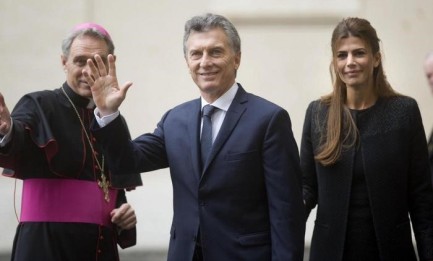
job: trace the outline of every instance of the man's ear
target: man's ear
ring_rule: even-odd
[[[235,69],[237,70],[239,68],[241,60],[241,52],[240,52],[236,54],[235,57]]]
[[[187,57],[188,56],[184,56],[185,62],[186,62],[189,73],[191,74],[191,69],[189,65],[189,61]]]
[[[67,71],[66,66],[67,61],[67,57],[65,57],[62,53],[61,58],[61,62],[63,69],[65,72]]]

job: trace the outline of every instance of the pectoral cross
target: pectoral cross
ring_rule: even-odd
[[[109,194],[109,189],[110,183],[107,179],[103,172],[101,174],[101,180],[98,181],[98,184],[99,186],[102,190],[104,194],[104,199],[108,202],[110,201]]]

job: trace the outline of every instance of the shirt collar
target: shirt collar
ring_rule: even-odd
[[[228,110],[239,88],[237,83],[235,82],[224,94],[211,104],[212,106],[216,107],[221,110],[226,111]],[[201,108],[202,110],[205,105],[209,104],[202,96],[201,99]]]
[[[63,85],[63,88],[69,97],[73,102],[75,106],[80,107],[84,107],[88,109],[93,109],[95,106],[94,100],[86,97],[83,97],[74,92],[70,86],[65,82]]]

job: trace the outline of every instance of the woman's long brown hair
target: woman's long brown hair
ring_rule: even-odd
[[[347,98],[347,89],[346,85],[339,76],[336,68],[337,48],[340,40],[351,36],[360,38],[369,46],[373,54],[380,53],[380,40],[377,36],[376,31],[367,20],[360,18],[354,18],[350,17],[342,20],[335,28],[332,35],[331,44],[333,57],[330,66],[330,71],[333,84],[333,91],[329,94],[321,98],[321,102],[329,107],[326,132],[321,132],[321,145],[315,157],[318,162],[325,166],[333,165],[338,161],[341,155],[342,151],[355,145],[358,138],[358,130],[349,110],[345,105]],[[382,61],[379,64],[373,71],[373,89],[377,97],[395,96],[399,94],[394,91],[387,80],[383,70]]]

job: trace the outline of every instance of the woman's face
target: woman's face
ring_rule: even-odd
[[[338,73],[338,77],[346,84],[347,88],[353,88],[357,89],[364,88],[373,88],[373,71],[380,63],[380,53],[373,54],[371,48],[367,45],[365,41],[360,38],[352,36],[349,37],[340,39],[336,48],[336,55],[334,58],[334,63]]]

